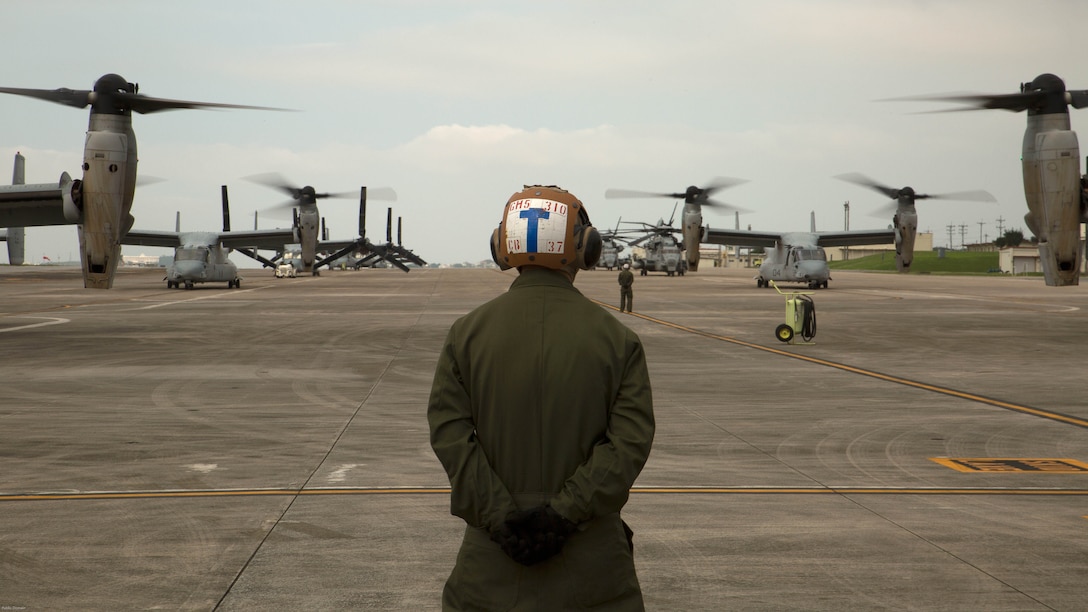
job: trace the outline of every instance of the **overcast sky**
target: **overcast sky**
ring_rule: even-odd
[[[0,4],[3,87],[90,89],[101,74],[118,73],[155,97],[291,108],[300,112],[184,110],[133,117],[142,174],[166,180],[138,188],[133,211],[138,229],[171,230],[178,210],[185,230],[214,230],[220,226],[220,185],[229,185],[234,228],[249,228],[258,209],[261,228],[290,225],[290,212],[268,210],[286,198],[243,177],[272,171],[320,191],[357,192],[360,185],[394,188],[397,202],[371,202],[367,236],[384,241],[386,206],[404,221],[404,244],[432,263],[488,259],[488,239],[507,197],[527,183],[557,184],[580,196],[597,227],[670,217],[673,200],[605,200],[606,188],[677,192],[720,176],[748,179],[719,198],[744,209],[740,226],[760,230],[807,231],[812,210],[819,230],[843,229],[845,201],[849,201],[851,229],[885,228],[891,220],[868,214],[887,202],[881,195],[831,177],[857,171],[885,184],[933,194],[986,188],[999,203],[920,202],[918,229],[934,231],[936,245],[961,244],[961,225],[969,243],[998,236],[998,225],[1027,232],[1019,157],[1026,116],[1002,111],[927,114],[954,104],[878,100],[905,96],[964,92],[1011,93],[1042,72],[1058,74],[1073,89],[1088,89],[1088,3],[1078,0],[756,1],[330,1],[37,1]],[[89,111],[5,94],[0,97],[0,159],[5,167],[19,150],[27,157],[27,183],[55,182],[64,170],[78,178]],[[79,258],[75,227],[27,229],[26,258]],[[358,199],[321,201],[333,240],[356,236]],[[716,227],[735,227],[735,214],[704,211],[704,221]],[[1073,112],[1073,128],[1088,124],[1088,113]],[[125,247],[126,254],[167,252],[145,247]]]

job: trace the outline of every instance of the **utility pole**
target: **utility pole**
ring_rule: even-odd
[[[997,223],[998,237],[1004,236],[1004,224],[1003,226],[1004,218],[1000,217],[996,221]]]
[[[849,232],[849,219],[850,205],[849,201],[844,201],[844,230]],[[842,252],[844,261],[849,261],[849,246],[844,246]]]
[[[980,226],[980,236],[979,240],[980,244],[983,243],[983,230],[984,222],[981,221],[976,223]]]
[[[954,225],[948,224],[946,228],[948,232],[949,240],[949,249],[953,249],[953,233]]]
[[[966,224],[962,224],[959,226],[961,238],[961,247],[966,248],[965,240],[967,227],[969,227]]]

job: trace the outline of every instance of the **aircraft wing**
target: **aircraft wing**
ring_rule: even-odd
[[[880,244],[895,244],[895,233],[893,229],[884,229],[882,230],[855,230],[832,232],[816,232],[818,246],[825,247],[850,246]]]
[[[325,252],[334,252],[358,245],[362,250],[363,246],[360,240],[354,240],[326,241],[319,241],[317,244],[317,250]]]
[[[73,182],[68,173],[63,173],[58,183],[0,186],[0,227],[24,227],[75,224],[79,222],[70,220],[64,216],[64,204],[66,195],[70,200]]]
[[[181,240],[180,233],[176,232],[156,231],[130,230],[126,235],[122,237],[121,243],[126,245],[168,247],[172,248],[181,246]]]
[[[240,248],[251,247],[269,249],[283,249],[284,245],[298,242],[298,237],[292,228],[285,229],[261,230],[220,232],[218,239],[220,243],[229,248]]]
[[[782,241],[783,234],[775,232],[761,232],[746,230],[737,230],[708,228],[701,242],[704,243],[734,246],[767,247],[773,247]]]

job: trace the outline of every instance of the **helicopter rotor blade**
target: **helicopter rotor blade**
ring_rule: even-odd
[[[715,177],[708,185],[702,188],[703,193],[708,197],[718,191],[740,185],[749,182],[747,179],[743,179],[728,177]]]
[[[996,198],[990,193],[984,190],[972,190],[968,191],[956,192],[941,194],[917,194],[914,199],[938,199],[962,201],[993,202],[997,202]]]
[[[967,108],[928,111],[932,113],[951,112],[966,110],[984,110],[988,109],[1007,110],[1013,112],[1018,112],[1031,109],[1042,103],[1047,93],[1040,91],[1027,92],[1008,94],[976,94],[911,96],[885,99],[879,101],[937,101],[958,103],[968,105]]]
[[[74,90],[63,88],[52,90],[2,87],[0,93],[5,93],[23,96],[56,103],[77,108],[84,108],[91,104],[93,91],[87,90]]]
[[[849,173],[845,174],[837,175],[834,178],[872,189],[894,200],[898,198],[900,190],[886,186],[866,176],[859,173]]]
[[[620,198],[635,198],[658,197],[681,198],[686,194],[649,192],[623,189],[607,189],[605,193],[605,198],[611,199]]]
[[[245,180],[272,188],[282,192],[295,199],[298,199],[302,189],[294,185],[281,174],[274,172],[260,174],[243,177]]]
[[[114,97],[118,103],[129,108],[134,112],[145,114],[172,110],[187,109],[235,109],[266,110],[286,112],[291,112],[291,109],[246,105],[200,102],[150,97],[137,94],[118,92],[109,95]]]
[[[333,198],[335,199],[350,198],[354,199],[356,197],[356,193],[353,191],[351,192],[331,192],[315,193],[314,196],[316,199]]]
[[[750,213],[751,211],[747,209],[725,202],[718,200],[708,199],[702,203],[702,206],[714,209],[734,211],[744,213]]]

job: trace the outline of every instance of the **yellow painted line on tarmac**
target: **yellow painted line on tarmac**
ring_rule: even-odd
[[[84,492],[14,494],[0,495],[0,502],[35,501],[74,501],[107,500],[209,498],[280,496],[404,495],[449,495],[449,487],[359,487],[355,488],[279,489],[249,489],[199,490]],[[983,487],[975,488],[909,488],[887,487],[721,487],[693,486],[689,487],[636,487],[630,490],[632,494],[703,495],[779,495],[783,494],[864,495],[970,495],[1057,496],[1088,496],[1088,489]]]
[[[726,336],[719,335],[637,313],[628,313],[628,316],[634,316],[669,328],[770,353],[873,378],[972,401],[1081,427],[1088,428],[1088,420],[1081,418],[1004,401],[979,395],[886,374],[849,365],[752,343]],[[615,310],[619,310],[608,304],[598,301],[598,305]]]
[[[31,494],[0,495],[0,502],[7,501],[85,500],[101,500],[175,498],[247,497],[264,496],[348,495],[431,494],[448,494],[451,489],[439,487],[387,488],[349,488],[327,489],[246,489],[198,490],[139,491],[39,493]]]

